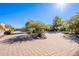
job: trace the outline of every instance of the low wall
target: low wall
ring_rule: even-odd
[[[4,35],[4,31],[2,30],[0,30],[0,37]]]

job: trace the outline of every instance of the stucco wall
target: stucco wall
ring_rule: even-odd
[[[1,30],[0,28],[0,36],[4,34],[4,30]]]

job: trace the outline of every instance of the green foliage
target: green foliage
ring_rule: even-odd
[[[53,22],[50,27],[50,30],[56,30],[61,31],[65,31],[65,33],[69,33],[68,32],[71,31],[70,33],[73,32],[77,34],[79,34],[79,13],[77,12],[74,16],[70,17],[71,18],[67,21],[63,21],[61,17],[57,16],[54,18]],[[36,21],[30,20],[25,24],[25,28],[30,29],[30,30],[35,32],[40,33],[47,29],[49,29],[49,26],[48,25],[43,23],[39,21]]]
[[[63,23],[60,28],[61,31],[68,31],[69,27],[69,24],[67,22],[63,22]]]
[[[70,30],[71,30],[76,33],[79,33],[79,13],[76,13],[75,15],[70,18],[69,22],[69,26]]]
[[[42,38],[46,38],[44,34],[42,33],[44,33],[47,28],[48,30],[48,25],[43,23],[44,22],[30,20],[25,24],[26,29],[29,29],[31,31],[27,33],[29,34],[33,34],[32,37],[35,38],[39,38],[37,37]]]
[[[3,29],[2,25],[0,23],[0,29]]]
[[[36,22],[32,20],[28,20],[26,24],[25,25],[26,28],[34,28],[36,26]]]
[[[69,27],[69,25],[68,21],[66,21],[62,20],[62,18],[58,16],[56,16],[53,21],[52,27],[51,25],[50,28],[51,30],[64,31],[68,31]]]
[[[53,21],[52,29],[56,30],[60,30],[62,25],[64,21],[62,20],[63,19],[58,16],[56,16]]]
[[[5,28],[9,29],[9,31],[14,31],[16,29],[10,25],[5,25]]]
[[[44,30],[48,29],[48,25],[43,23],[39,21],[37,21],[29,20],[25,25],[26,29],[29,29],[33,31],[34,30]]]

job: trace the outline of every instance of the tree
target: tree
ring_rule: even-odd
[[[77,13],[69,19],[69,27],[71,31],[79,34],[79,13]]]
[[[53,24],[52,29],[56,30],[60,30],[62,25],[64,21],[62,20],[63,19],[58,16],[56,16],[53,21]]]
[[[60,28],[62,28],[59,30],[64,31],[68,31],[69,29],[69,23],[66,21],[64,21]]]
[[[13,26],[6,24],[5,27],[7,29],[10,31],[14,31],[15,29]]]
[[[30,29],[32,33],[36,33],[38,35],[35,37],[40,37],[40,38],[44,36],[43,32],[44,34],[45,30],[49,29],[48,28],[48,25],[43,23],[44,22],[30,20],[28,21],[27,21],[25,25],[26,29]]]
[[[36,29],[40,30],[44,29],[44,30],[48,29],[48,25],[43,23],[44,22],[30,20],[26,22],[28,23],[25,24],[25,26],[28,30],[30,28],[31,29],[35,29],[36,31]]]
[[[0,23],[0,29],[3,29],[3,27]]]
[[[28,20],[26,24],[25,25],[26,28],[32,28],[36,26],[35,22],[36,24],[36,22],[32,20]]]

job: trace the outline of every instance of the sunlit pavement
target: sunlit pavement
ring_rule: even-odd
[[[69,39],[62,37],[65,35],[61,33],[46,33],[47,39],[40,39],[28,41],[18,42],[12,44],[0,43],[0,55],[5,56],[47,56],[45,55],[49,56],[54,55],[55,56],[59,55],[58,56],[66,55],[70,56],[68,55],[74,55],[75,52],[79,49],[79,45],[76,43],[70,40],[67,40]],[[0,41],[7,40],[9,38],[10,38],[21,35],[28,35],[26,34],[17,34],[13,35],[8,35],[1,38]]]

